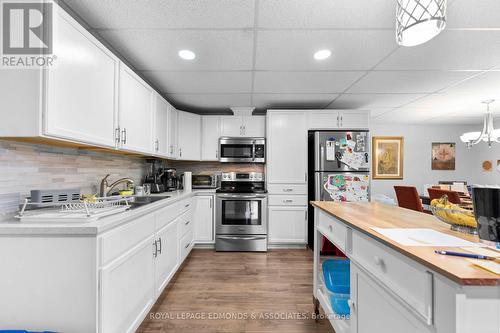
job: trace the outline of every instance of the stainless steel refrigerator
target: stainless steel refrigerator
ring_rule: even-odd
[[[354,131],[319,131],[309,132],[308,163],[309,174],[314,176],[309,178],[309,200],[324,201],[369,201],[370,197],[370,140],[368,131],[352,130]],[[314,212],[311,205],[309,211],[308,241],[309,247],[313,249],[314,237]]]

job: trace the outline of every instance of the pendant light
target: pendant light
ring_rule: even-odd
[[[427,42],[439,34],[446,26],[446,0],[397,0],[396,23],[396,38],[399,45],[406,46],[415,46]]]
[[[500,129],[495,129],[493,122],[493,115],[490,109],[490,104],[495,101],[492,99],[481,102],[487,105],[487,110],[484,116],[483,128],[481,132],[468,132],[463,134],[460,138],[462,142],[466,143],[468,149],[473,146],[483,141],[488,143],[489,147],[491,147],[493,141],[494,142],[500,143]]]

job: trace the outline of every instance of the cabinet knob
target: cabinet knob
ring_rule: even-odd
[[[384,263],[383,259],[378,256],[375,256],[374,259],[376,265],[379,266],[383,266],[384,264]]]
[[[333,232],[333,226],[331,225],[329,225],[328,228],[330,232]]]

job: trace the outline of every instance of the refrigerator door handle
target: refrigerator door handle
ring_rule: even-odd
[[[324,147],[321,143],[320,145],[320,161],[321,165],[320,165],[322,172],[324,169],[324,164],[325,158],[324,153],[325,155]]]

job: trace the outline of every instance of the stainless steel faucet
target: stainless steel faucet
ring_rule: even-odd
[[[107,174],[101,181],[100,188],[100,197],[104,197],[108,196],[111,191],[118,185],[124,183],[126,183],[128,188],[133,188],[134,182],[132,179],[128,178],[122,178],[117,180],[110,185],[108,185],[108,183],[107,179],[110,175],[111,174]]]

